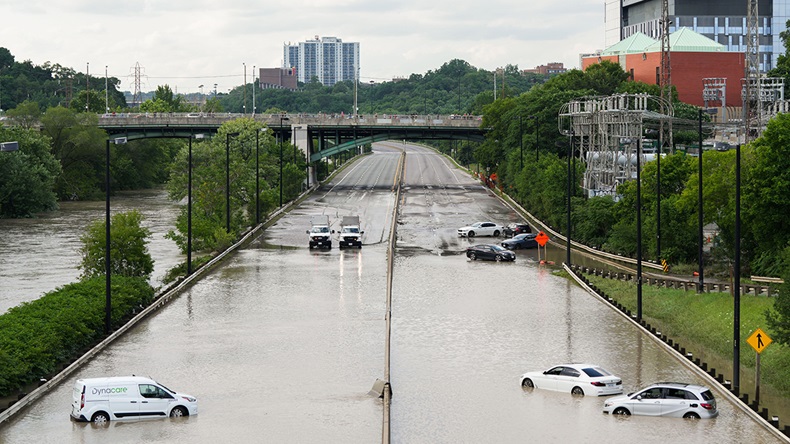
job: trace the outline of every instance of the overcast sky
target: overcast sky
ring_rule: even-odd
[[[567,68],[579,67],[579,54],[604,48],[604,0],[210,0],[0,0],[0,47],[8,48],[18,62],[29,60],[34,64],[57,63],[85,73],[88,62],[91,76],[103,77],[107,65],[109,75],[121,79],[121,90],[133,90],[134,65],[139,62],[143,72],[142,91],[148,91],[166,83],[180,93],[196,92],[202,84],[206,93],[216,84],[221,93],[243,83],[245,63],[248,83],[252,81],[252,67],[282,67],[283,45],[328,35],[360,44],[360,81],[382,81],[437,69],[454,58],[465,60],[475,67],[490,70],[510,63],[524,69],[551,62],[563,62]]]

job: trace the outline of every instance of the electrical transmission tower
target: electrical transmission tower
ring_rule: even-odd
[[[748,142],[759,135],[758,133],[761,128],[760,83],[758,9],[758,0],[748,0],[747,19],[747,45],[745,65],[745,73],[742,91],[743,99],[743,112],[744,142]]]
[[[138,61],[133,68],[134,84],[134,92],[132,101],[133,105],[139,107],[142,102],[141,83],[142,69]]]

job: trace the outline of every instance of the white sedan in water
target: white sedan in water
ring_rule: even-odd
[[[599,366],[592,364],[566,364],[552,367],[545,371],[528,372],[523,374],[520,379],[523,388],[537,388],[571,393],[575,395],[603,396],[623,393],[622,380]]]
[[[491,222],[477,222],[469,226],[462,227],[457,230],[459,237],[469,237],[469,238],[477,236],[492,236],[497,237],[504,232],[504,226]]]

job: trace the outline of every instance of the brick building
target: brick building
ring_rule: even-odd
[[[687,28],[681,28],[670,35],[670,49],[671,83],[677,89],[679,101],[698,106],[705,106],[703,98],[703,78],[726,78],[726,104],[739,106],[741,103],[741,81],[744,77],[745,61],[745,53],[728,51],[725,46]],[[661,42],[643,34],[636,33],[597,54],[582,56],[582,70],[604,60],[619,64],[626,72],[630,73],[633,80],[651,84],[660,84],[661,50]]]
[[[275,88],[297,90],[297,77],[296,68],[260,68],[259,75],[259,85],[261,89]]]

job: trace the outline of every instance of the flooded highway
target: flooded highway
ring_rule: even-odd
[[[648,442],[775,443],[780,441],[716,392],[720,414],[717,419],[694,421],[667,418],[613,417],[601,413],[604,398],[574,397],[567,393],[523,389],[518,382],[522,373],[569,362],[593,362],[622,377],[626,392],[656,381],[704,382],[611,309],[538,261],[535,250],[520,250],[514,263],[471,261],[462,253],[472,243],[499,242],[492,238],[459,239],[454,231],[464,224],[487,219],[504,224],[521,219],[465,172],[451,168],[448,160],[424,148],[396,143],[377,144],[374,154],[359,159],[217,269],[105,350],[39,401],[0,427],[0,443],[77,442],[81,443],[194,442],[381,443],[383,401],[367,394],[376,379],[383,377],[386,300],[386,243],[394,201],[392,187],[401,148],[407,150],[402,210],[399,219],[393,290],[391,376],[392,389],[391,434],[393,443]],[[150,376],[169,387],[197,396],[201,412],[197,416],[177,419],[114,422],[105,428],[69,420],[72,383],[78,378],[131,374]],[[309,250],[306,233],[311,215],[328,214],[335,230],[342,215],[359,214],[364,232],[362,249]]]

